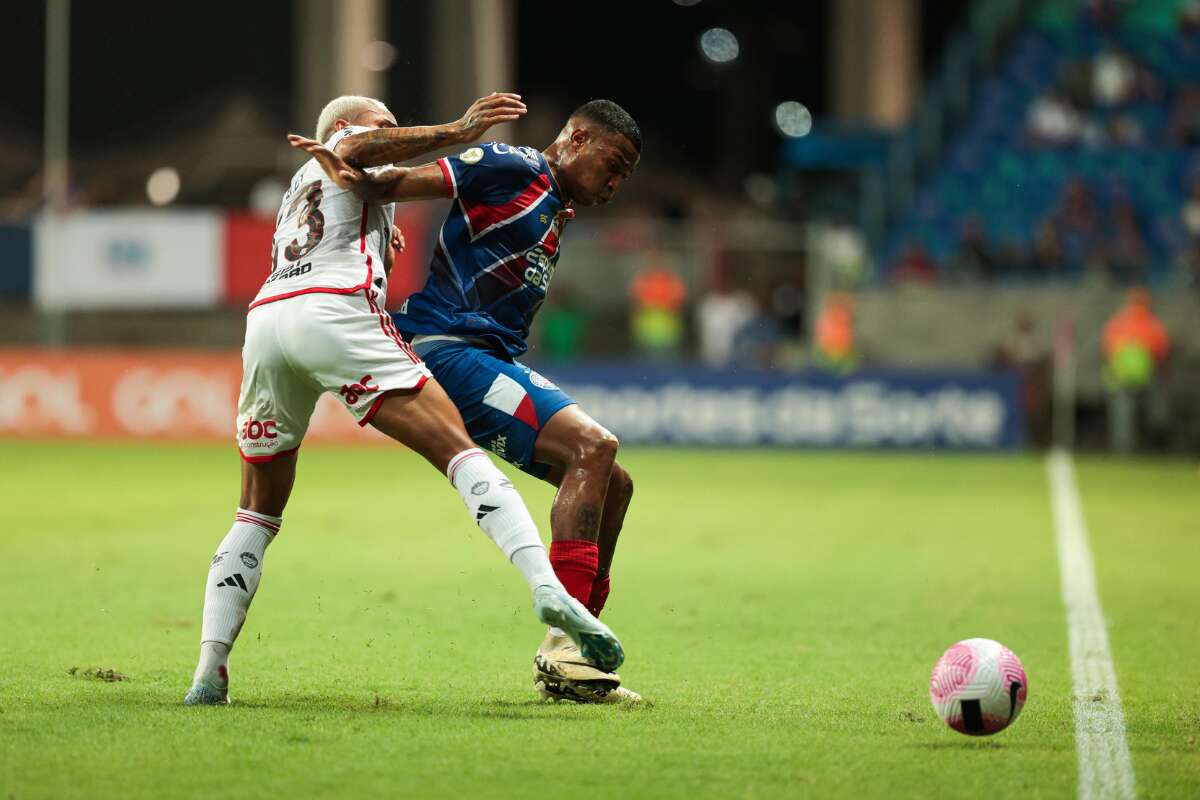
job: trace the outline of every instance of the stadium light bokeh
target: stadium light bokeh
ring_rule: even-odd
[[[366,45],[361,54],[361,62],[364,68],[373,72],[383,72],[392,66],[396,57],[396,48],[388,41],[376,40]]]
[[[779,132],[783,135],[790,138],[801,138],[810,133],[812,126],[812,116],[808,108],[798,101],[783,101],[776,106],[774,114],[774,121]]]
[[[712,63],[721,64],[729,63],[737,59],[740,51],[738,40],[732,32],[725,28],[715,27],[702,32],[700,39],[701,54]]]
[[[168,205],[176,199],[181,188],[181,180],[178,171],[172,167],[166,166],[157,169],[147,178],[146,189],[147,197],[152,204],[156,206]]]

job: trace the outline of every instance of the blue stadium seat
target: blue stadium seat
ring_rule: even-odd
[[[948,263],[958,246],[962,217],[971,211],[979,215],[992,241],[1029,248],[1041,224],[1054,210],[1067,183],[1077,177],[1092,189],[1097,210],[1103,216],[1126,198],[1134,204],[1154,262],[1150,271],[1153,279],[1164,279],[1174,255],[1186,241],[1179,214],[1193,180],[1200,177],[1200,149],[1180,149],[1169,143],[1170,103],[1184,83],[1200,83],[1200,39],[1182,36],[1160,23],[1163,13],[1141,10],[1128,28],[1115,32],[1092,29],[1079,15],[1075,0],[1049,0],[1038,15],[1038,28],[1018,35],[994,73],[975,86],[969,118],[947,144],[940,167],[922,184],[907,215],[892,225],[880,254],[880,264],[891,265],[909,241],[920,241],[940,264]],[[1024,130],[1029,105],[1052,86],[1067,65],[1091,58],[1115,42],[1151,71],[1164,90],[1162,101],[1143,100],[1119,109],[1090,111],[1093,122],[1104,129],[1117,122],[1135,122],[1140,132],[1141,144],[1110,144],[1104,149],[1042,147],[1028,141]]]

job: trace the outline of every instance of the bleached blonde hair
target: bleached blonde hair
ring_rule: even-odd
[[[328,103],[322,110],[318,118],[315,134],[315,140],[324,144],[334,132],[334,125],[338,119],[345,119],[350,121],[365,111],[380,109],[387,112],[386,107],[381,101],[363,96],[346,95],[338,97]]]

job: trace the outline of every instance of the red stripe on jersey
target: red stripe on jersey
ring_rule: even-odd
[[[352,287],[344,288],[312,287],[269,297],[254,302],[247,308],[250,310],[268,303],[310,293],[324,293],[344,295],[356,293],[370,287],[370,272],[368,272],[368,280],[362,284]]]
[[[527,262],[525,257],[528,251],[521,251],[504,257],[484,268],[477,279],[476,286],[482,286],[489,278],[497,281],[508,291],[524,285]],[[537,244],[546,256],[553,256],[557,251],[560,243],[557,222],[550,225]]]
[[[554,255],[557,251],[559,244],[559,236],[552,226],[540,243],[543,249],[544,254],[548,256]]]
[[[454,198],[457,194],[457,187],[450,167],[446,158],[440,158],[437,163],[441,170],[444,182],[445,182],[449,198]]]
[[[544,173],[539,175],[518,195],[502,205],[488,205],[481,203],[475,203],[459,198],[473,240],[478,238],[494,228],[514,221],[530,211],[551,189],[549,177]]]

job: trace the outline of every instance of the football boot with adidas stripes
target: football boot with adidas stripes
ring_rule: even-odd
[[[584,657],[580,650],[569,637],[548,632],[534,659],[533,672],[534,689],[544,699],[550,700],[600,704],[641,703],[642,699],[638,693],[621,686],[620,676],[614,672],[607,672],[597,667],[595,663]]]

